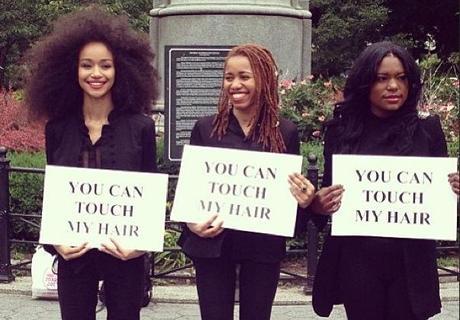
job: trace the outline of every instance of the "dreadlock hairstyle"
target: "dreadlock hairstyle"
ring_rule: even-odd
[[[253,73],[256,86],[256,92],[254,104],[258,106],[257,111],[254,117],[251,121],[251,127],[248,133],[247,139],[251,139],[262,145],[263,149],[267,151],[280,153],[287,150],[279,127],[279,119],[278,110],[279,106],[278,85],[278,71],[276,63],[270,51],[262,46],[255,44],[245,44],[234,47],[228,54],[224,63],[224,71],[229,59],[236,56],[242,56],[248,58]],[[217,136],[220,141],[228,129],[229,117],[232,107],[229,101],[229,96],[222,83],[218,106],[218,112],[214,120],[211,136]]]
[[[331,126],[337,126],[337,135],[333,137],[334,152],[341,153],[355,153],[360,140],[364,133],[364,120],[370,112],[370,102],[369,97],[371,88],[376,80],[377,71],[383,59],[391,55],[397,57],[403,66],[408,81],[409,89],[407,100],[391,117],[392,129],[382,134],[381,141],[393,141],[397,154],[408,154],[412,148],[414,133],[418,124],[418,114],[417,107],[422,87],[419,69],[413,57],[402,47],[387,41],[371,44],[359,56],[354,63],[347,78],[344,90],[344,101],[337,105],[334,112],[334,118],[326,126],[326,130]]]
[[[54,22],[52,32],[41,39],[28,51],[25,57],[27,69],[26,80],[26,101],[29,108],[29,113],[33,117],[53,119],[81,112],[83,101],[83,94],[78,82],[78,58],[82,47],[91,42],[102,42],[107,46],[113,55],[116,74],[115,82],[111,90],[115,109],[138,113],[138,112],[149,113],[151,105],[157,96],[157,73],[152,64],[155,55],[151,50],[147,34],[138,33],[130,27],[126,16],[118,16],[110,14],[101,7],[93,5],[60,17]]]

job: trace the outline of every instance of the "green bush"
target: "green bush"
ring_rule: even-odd
[[[447,61],[443,61],[438,58],[436,54],[428,54],[421,60],[419,64],[422,74],[424,84],[424,88],[420,106],[421,113],[430,114],[437,114],[440,118],[449,148],[449,155],[453,157],[459,157],[459,152],[458,145],[460,126],[458,119],[459,114],[460,88],[459,76],[460,54],[458,52],[451,55]]]
[[[10,212],[18,214],[41,214],[43,189],[43,183],[44,175],[39,173],[10,172]],[[16,239],[34,241],[38,240],[39,232],[40,219],[36,218],[12,218],[12,238]],[[45,164],[45,157],[43,152],[28,153],[24,152],[13,152],[8,154],[11,167],[38,168],[44,168]],[[23,250],[30,251],[31,247],[25,246],[21,246]]]
[[[322,137],[322,126],[332,115],[333,106],[341,96],[340,92],[337,88],[339,79],[327,81],[320,79],[314,81],[311,77],[300,82],[296,82],[289,80],[282,80],[280,84],[281,116],[291,120],[297,125],[300,139],[304,142],[315,141],[321,141]]]
[[[447,143],[448,151],[450,157],[454,157],[458,158],[460,155],[459,144],[459,140],[457,139],[458,140],[451,141]]]
[[[182,251],[164,251],[159,253],[155,253],[154,260],[155,266],[159,272],[164,272],[176,268],[182,267],[191,262],[185,255]],[[164,248],[173,248],[177,247],[177,241],[180,235],[180,231],[170,229],[165,230],[164,243]]]
[[[307,168],[308,164],[309,166],[308,159],[311,154],[312,155],[316,156],[316,166],[322,171],[324,164],[323,149],[323,145],[322,141],[309,141],[311,142],[307,142],[301,143],[300,150],[300,154],[303,156],[304,160],[302,170],[304,172],[306,172]]]
[[[156,141],[157,151],[157,160],[158,168],[159,172],[169,174],[176,175],[179,173],[180,163],[168,163],[165,159],[165,154],[164,149],[165,151],[164,140],[164,136],[159,136]]]

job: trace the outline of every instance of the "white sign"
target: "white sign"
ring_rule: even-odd
[[[78,245],[88,242],[89,247],[100,248],[102,243],[109,243],[110,238],[117,240],[124,248],[151,251],[162,251],[163,247],[168,176],[164,174],[67,167],[47,165],[45,175],[42,219],[39,242],[45,244]]]
[[[286,236],[293,236],[297,209],[297,202],[289,191],[288,174],[301,171],[302,157],[297,155],[237,150],[231,149],[185,145],[180,170],[171,217],[173,221],[194,222],[203,222],[214,214],[219,214],[220,219],[224,220],[223,227],[240,230]]]
[[[348,155],[333,155],[333,184],[340,184],[344,186],[344,192],[340,209],[332,217],[332,225],[331,234],[338,236],[348,235],[450,240],[456,240],[457,229],[457,199],[448,182],[448,173],[457,172],[457,159],[453,158],[378,156]]]

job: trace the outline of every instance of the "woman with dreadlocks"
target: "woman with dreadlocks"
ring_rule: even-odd
[[[216,215],[202,223],[188,223],[180,239],[183,250],[194,262],[201,315],[203,320],[233,320],[237,267],[239,269],[240,320],[262,320],[269,319],[280,273],[280,261],[285,253],[285,239],[278,236],[233,230],[224,230],[221,222],[210,226],[217,219]],[[227,55],[224,65],[224,75],[217,114],[198,120],[192,131],[190,144],[196,145],[295,154],[299,154],[299,140],[296,126],[292,122],[279,118],[278,113],[279,102],[278,91],[277,67],[272,55],[266,48],[253,44],[248,44],[235,47]],[[306,221],[304,210],[310,203],[315,190],[312,184],[298,172],[289,176],[290,191],[299,203],[298,222]]]
[[[310,210],[326,217],[339,210],[345,189],[340,185],[332,185],[332,154],[344,154],[431,157],[447,157],[446,143],[439,117],[435,116],[421,117],[417,110],[422,85],[418,67],[414,59],[405,49],[390,42],[377,42],[366,48],[352,66],[345,85],[344,100],[336,106],[333,119],[327,124],[324,149],[325,165],[323,184],[312,203]],[[439,283],[436,262],[436,241],[430,240],[360,236],[331,236],[326,239],[318,265],[313,290],[313,308],[319,316],[329,316],[334,304],[343,303],[349,320],[418,320],[427,319],[440,311]],[[454,173],[445,178],[455,193],[459,194],[458,173]]]

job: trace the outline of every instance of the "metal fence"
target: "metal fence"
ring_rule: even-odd
[[[35,220],[41,219],[40,212],[31,214],[17,213],[10,211],[10,173],[31,174],[35,174],[44,175],[45,169],[16,167],[10,166],[10,161],[7,156],[7,150],[0,146],[0,282],[10,282],[14,280],[13,270],[30,269],[31,260],[13,263],[11,259],[11,246],[14,244],[25,244],[38,245],[37,241],[29,240],[15,239],[11,237],[13,222],[20,221],[29,225],[38,230],[40,226]],[[306,255],[307,259],[307,267],[305,272],[299,273],[291,272],[287,270],[282,270],[282,273],[300,280],[304,281],[306,293],[311,291],[318,258],[318,232],[316,228],[312,223],[308,223],[307,240],[306,238],[307,248],[303,249],[287,249],[287,255]],[[151,274],[153,278],[193,278],[193,276],[177,272],[192,266],[190,262],[183,266],[159,272],[154,272],[153,261],[156,253],[151,255],[152,261],[152,270]],[[308,166],[307,170],[309,179],[315,186],[318,185],[318,168],[316,162],[316,157],[312,156],[308,158]],[[180,231],[180,227],[177,223],[170,221],[166,221],[166,228],[170,230]],[[164,248],[164,252],[175,252],[180,251],[180,247],[174,246]],[[170,184],[177,180],[177,175],[169,175]]]
[[[40,225],[32,220],[37,220],[41,218],[41,213],[27,214],[10,212],[10,173],[14,172],[24,174],[37,174],[44,175],[45,169],[14,167],[10,166],[10,161],[7,156],[7,151],[4,147],[0,147],[0,282],[10,282],[14,280],[13,270],[29,269],[31,262],[30,260],[20,262],[13,264],[11,258],[11,245],[17,243],[37,245],[38,241],[24,240],[11,238],[12,223],[17,220],[21,221],[35,228],[39,229]],[[311,293],[314,278],[316,271],[320,245],[320,234],[313,223],[310,220],[307,225],[306,240],[306,247],[298,249],[287,248],[287,255],[303,255],[306,259],[306,270],[301,274],[282,269],[282,273],[299,280],[304,283],[304,293]],[[177,273],[182,270],[191,267],[190,263],[183,266],[155,273],[154,263],[155,253],[151,255],[152,263],[151,277],[156,278],[193,278],[193,275],[186,275]],[[307,159],[307,176],[316,188],[319,184],[320,178],[316,155],[310,155]],[[453,246],[439,246],[437,251],[459,251],[458,242]],[[180,227],[177,223],[170,221],[166,221],[166,228],[171,230],[180,231]],[[460,273],[440,266],[439,268],[445,271],[443,276],[455,275],[458,279]],[[163,248],[165,252],[175,252],[180,251],[180,247],[175,246]],[[170,184],[177,179],[177,175],[169,175]]]

